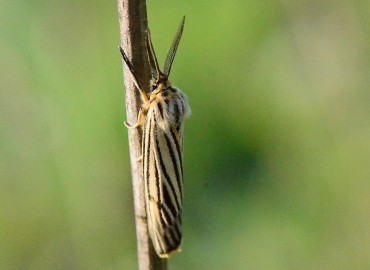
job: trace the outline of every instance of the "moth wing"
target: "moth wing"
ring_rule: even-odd
[[[182,162],[181,149],[178,140],[171,128],[162,128],[169,125],[162,125],[160,121],[167,121],[160,112],[157,103],[153,102],[148,112],[147,121],[145,128],[144,149],[144,176],[146,188],[147,208],[148,222],[149,232],[155,249],[158,255],[166,258],[168,254],[179,249],[181,242],[181,223],[182,201]]]

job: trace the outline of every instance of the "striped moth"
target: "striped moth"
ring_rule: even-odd
[[[171,85],[168,79],[177,49],[183,32],[185,17],[183,18],[166,58],[163,73],[159,68],[157,59],[153,47],[149,30],[147,31],[146,46],[153,79],[151,80],[149,93],[145,92],[138,82],[134,69],[127,56],[120,46],[120,50],[123,59],[129,69],[133,81],[140,93],[143,103],[136,124],[132,126],[125,123],[128,128],[135,128],[142,127],[143,132],[142,143],[142,152],[143,172],[145,184],[145,192],[147,219],[149,234],[155,250],[159,257],[166,258],[173,252],[181,250],[180,246],[182,237],[181,228],[181,222],[183,194],[183,136],[184,120],[189,117],[191,112],[184,94],[177,88]]]

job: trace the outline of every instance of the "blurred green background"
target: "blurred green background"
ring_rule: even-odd
[[[158,58],[162,64],[182,16],[187,18],[184,35],[172,70],[171,81],[186,93],[193,112],[185,130],[185,195],[183,252],[172,257],[169,263],[171,269],[370,269],[370,88],[370,1],[251,1],[148,1],[148,17]],[[1,0],[0,8],[0,269],[137,269],[136,246],[127,136],[121,61],[117,48],[119,44],[118,15],[115,1],[39,1]]]

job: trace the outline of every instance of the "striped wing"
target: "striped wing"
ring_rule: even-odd
[[[169,253],[180,249],[181,239],[181,221],[183,185],[182,174],[182,137],[178,136],[177,127],[170,124],[169,113],[169,104],[162,99],[152,103],[148,111],[146,124],[144,132],[144,175],[146,188],[147,210],[149,232],[155,249],[157,253],[160,257],[168,257]],[[169,102],[175,102],[174,100]]]

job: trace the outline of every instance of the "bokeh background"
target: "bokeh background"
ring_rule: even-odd
[[[370,269],[370,88],[370,1],[344,1],[264,1],[248,0],[226,1],[148,1],[148,17],[158,57],[162,63],[183,14],[187,16],[184,35],[172,70],[171,81],[186,93],[193,111],[191,119],[186,123],[184,239],[183,251],[168,262],[171,269]],[[137,269],[136,245],[127,135],[124,125],[125,114],[121,59],[117,49],[119,36],[116,1],[1,0],[0,8],[0,269]]]

